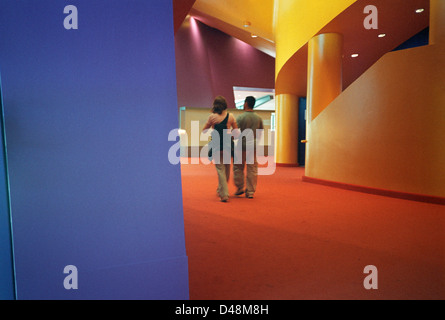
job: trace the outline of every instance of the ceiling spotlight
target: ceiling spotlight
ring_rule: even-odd
[[[251,34],[252,39],[253,38],[257,38],[258,36],[255,34]]]
[[[418,9],[415,11],[417,13],[421,13],[425,11],[423,10],[425,9],[422,8]]]
[[[358,54],[352,54],[351,57],[354,58],[358,57],[360,55]]]
[[[381,38],[385,37],[387,35],[383,33],[381,34],[379,34],[378,37]]]
[[[243,27],[247,28],[251,26],[251,23],[249,21],[244,21],[243,26]]]

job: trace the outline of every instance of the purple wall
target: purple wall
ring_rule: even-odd
[[[2,0],[0,4],[0,60],[8,157],[18,299],[188,299],[188,266],[185,248],[180,168],[168,162],[168,132],[178,124],[172,3],[164,0],[72,0],[68,1]],[[79,30],[66,30],[63,25],[65,15],[62,11],[66,5],[77,5],[79,16]],[[78,268],[78,290],[64,288],[64,268],[69,264]]]
[[[222,95],[227,99],[230,108],[235,108],[233,93],[233,86],[267,88],[274,88],[275,66],[275,59],[245,43],[215,29],[211,28],[195,19],[190,19],[190,22],[186,21],[177,32],[175,36],[178,101],[179,106],[210,108],[215,96]]]

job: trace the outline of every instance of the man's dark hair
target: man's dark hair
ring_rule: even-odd
[[[247,106],[251,109],[253,109],[255,105],[256,101],[255,97],[251,96],[249,96],[245,98],[245,102],[247,102]]]

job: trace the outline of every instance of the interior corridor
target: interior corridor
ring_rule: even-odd
[[[258,188],[253,200],[231,196],[229,203],[222,203],[216,195],[217,178],[214,165],[182,164],[182,176],[186,245],[189,262],[190,300],[277,299],[283,300],[318,299],[445,299],[445,275],[445,206],[372,195],[302,182],[304,168],[278,167],[274,175],[259,177]],[[363,269],[368,265],[374,265],[378,271],[378,290],[365,290],[363,283],[366,276]],[[228,185],[232,196],[235,191],[232,178]]]

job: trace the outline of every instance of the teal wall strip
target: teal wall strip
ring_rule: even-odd
[[[1,78],[0,81],[0,135],[1,139],[0,146],[0,300],[15,300],[15,285],[14,268],[13,255],[12,232],[10,208],[9,187],[7,164],[6,143],[4,127],[4,118],[1,87]]]

